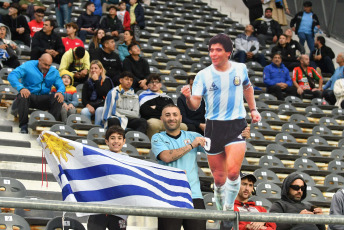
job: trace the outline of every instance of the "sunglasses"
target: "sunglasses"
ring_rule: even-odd
[[[306,187],[304,186],[294,185],[290,185],[290,188],[296,191],[300,190],[301,188],[301,191],[305,191]]]

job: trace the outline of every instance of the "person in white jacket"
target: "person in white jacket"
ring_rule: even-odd
[[[344,108],[344,78],[341,78],[336,81],[334,85],[334,92],[337,102],[336,100],[335,106],[336,106],[340,108]]]

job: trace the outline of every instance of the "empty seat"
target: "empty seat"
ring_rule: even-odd
[[[318,146],[328,146],[328,142],[323,138],[318,136],[312,136],[307,139],[307,143],[308,145],[317,147]]]
[[[206,55],[203,54],[198,50],[194,48],[189,48],[187,49],[186,49],[185,53],[191,57],[194,58],[200,58]]]
[[[305,171],[309,170],[314,171],[318,171],[319,169],[315,162],[309,159],[302,157],[297,159],[296,159],[294,163],[294,168],[300,171]]]
[[[266,156],[262,156],[259,161],[259,165],[263,168],[269,169],[274,168],[283,168],[285,167],[281,160],[274,156],[268,155]]]
[[[302,130],[298,125],[290,123],[285,123],[287,124],[282,125],[281,131],[287,133],[303,133]]]
[[[199,63],[195,63],[193,64],[192,64],[190,72],[196,73],[205,68],[207,66],[202,65],[204,64]]]
[[[325,126],[315,126],[312,131],[313,136],[314,135],[321,136],[332,136],[332,131],[328,128]]]
[[[328,171],[332,172],[333,173],[343,173],[344,167],[344,163],[342,161],[336,160],[332,160],[334,161],[329,162],[328,167]]]
[[[4,188],[0,190],[0,197],[7,197],[22,198],[26,196],[27,194],[25,186],[19,181],[13,178],[5,177],[0,177],[0,188]]]
[[[153,37],[148,39],[148,44],[150,44],[152,46],[164,46],[164,42],[159,38],[155,38]]]
[[[249,201],[254,201],[257,206],[261,206],[265,208],[268,212],[272,205],[272,204],[268,199],[258,196],[251,196],[249,199]]]
[[[206,52],[210,51],[208,49],[208,45],[203,42],[198,42],[194,43],[193,47],[196,49],[200,51]],[[207,57],[209,57],[208,55]]]
[[[308,174],[303,171],[297,171],[297,172],[305,181],[308,187],[309,186],[316,186],[316,184],[312,177]]]
[[[180,52],[176,50],[176,48],[170,45],[166,45],[162,47],[161,51],[165,53],[167,55],[178,55],[179,53]]]
[[[209,56],[203,56],[205,57],[201,57],[200,62],[201,63],[206,66],[212,65],[210,64],[212,63],[211,60]]]
[[[130,131],[126,133],[125,137],[127,142],[131,144],[137,148],[149,148],[151,147],[151,143],[147,135],[141,132],[137,131]]]
[[[214,198],[214,194],[212,193],[206,193],[204,196],[204,201],[205,209],[209,210],[213,210],[215,211],[217,210],[216,203]],[[218,220],[208,220],[206,223],[206,229],[219,229],[220,227],[220,221]]]
[[[312,117],[323,117],[324,115],[323,109],[322,111],[319,107],[315,106],[307,106],[305,110],[307,115],[307,116]]]
[[[308,158],[313,157],[321,157],[321,155],[319,151],[311,147],[307,146],[308,147],[304,147],[300,148],[299,152],[298,153],[300,156]]]
[[[319,121],[319,124],[323,126],[339,126],[338,122],[333,118],[331,117],[321,117]]]
[[[281,183],[277,175],[272,171],[268,169],[264,168],[261,168],[254,171],[253,174],[257,179],[256,185],[263,181],[272,183],[279,184]]]
[[[275,140],[276,143],[297,143],[296,139],[291,135],[287,133],[280,133],[276,135]]]
[[[168,61],[166,65],[166,69],[168,70],[175,69],[182,69],[184,66],[178,61]]]
[[[85,139],[77,139],[76,142],[82,143],[82,144],[98,148],[98,144],[91,140]]]
[[[1,99],[8,100],[14,100],[16,97],[18,93],[18,91],[10,85],[0,85],[0,101]]]
[[[262,121],[266,121],[268,123],[272,125],[276,124],[277,125],[281,125],[285,123],[281,121],[277,114],[273,112],[264,111],[262,112],[261,113]]]
[[[176,60],[183,64],[189,65],[193,65],[191,64],[195,63],[189,55],[185,54],[179,54],[176,56]],[[182,69],[185,67],[183,66],[181,69]]]
[[[263,69],[263,68],[259,63],[254,61],[250,61],[250,62],[245,63],[248,69],[249,68],[250,68],[254,70],[262,71]]]
[[[91,121],[85,116],[80,114],[70,114],[67,119],[66,124],[74,129],[84,130],[88,130],[94,127],[100,127],[97,125],[93,125]]]
[[[329,204],[329,202],[327,202],[321,191],[316,187],[314,186],[308,186],[307,184],[307,195],[303,202],[309,202],[317,206],[323,206],[324,204],[328,206]]]
[[[289,153],[288,149],[283,146],[279,144],[269,144],[266,148],[266,153],[270,155],[288,155]]]
[[[122,148],[121,151],[128,154],[129,156],[137,158],[142,159],[146,158],[148,156],[140,155],[136,148],[132,145],[128,143],[125,143]]]
[[[335,192],[339,189],[342,189],[344,184],[344,177],[336,174],[334,173],[333,173],[326,176],[324,182],[324,186],[327,187],[327,191],[330,192]]]
[[[16,229],[25,230],[29,230],[31,229],[30,226],[26,220],[22,217],[18,215],[11,213],[0,213],[0,225],[6,227],[3,229]]]
[[[54,33],[58,34],[60,37],[66,37],[67,35],[67,30],[64,28],[55,28],[54,31]]]
[[[319,98],[314,98],[311,100],[311,104],[317,106],[329,105],[325,99]]]
[[[290,104],[297,103],[303,103],[301,99],[299,97],[293,96],[288,96],[285,98],[285,102]]]
[[[76,133],[74,129],[67,125],[61,124],[54,124],[50,129],[50,131],[54,132],[60,136],[68,139],[75,140],[79,138]]]
[[[310,122],[307,117],[301,114],[292,114],[289,119],[290,123],[296,124],[303,128],[305,127],[306,128],[312,128],[316,125],[315,124]]]
[[[282,104],[278,106],[279,114],[287,115],[291,115],[295,113],[297,113],[297,111],[295,107],[290,104]]]
[[[185,44],[186,43],[180,40],[173,40],[171,43],[172,46],[178,49],[185,49],[189,48],[189,46]],[[180,33],[182,33],[182,32],[186,33],[186,30],[184,29],[178,29],[176,32],[177,35],[181,35]],[[179,34],[178,32],[179,31]]]
[[[34,112],[30,114],[28,125],[31,129],[36,130],[37,126],[48,127],[50,127],[56,124],[63,124],[63,122],[57,121],[55,119],[53,115],[46,111],[34,111]]]
[[[264,182],[259,183],[256,188],[256,194],[257,196],[265,198],[269,200],[277,200],[281,199],[281,188],[277,185],[273,183],[262,181]]]
[[[173,69],[170,71],[170,75],[174,77],[176,79],[187,79],[188,77],[188,75],[184,70],[180,69]]]
[[[142,45],[141,43],[141,48],[142,52],[147,53],[152,53],[156,51],[150,44],[144,43]]]
[[[31,52],[31,48],[29,46],[22,44],[18,45],[19,49],[20,47],[21,52],[20,52],[22,56],[30,56]]]
[[[166,54],[161,52],[155,52],[152,54],[152,58],[157,61],[160,62],[168,62],[170,60]]]
[[[64,217],[63,225],[62,224],[62,217],[55,217],[55,218],[49,221],[45,229],[48,230],[62,229],[63,226],[63,228],[63,230],[85,230],[85,228],[78,220],[68,217]]]
[[[161,81],[164,85],[169,86],[170,86],[174,87],[179,85],[179,84],[173,76],[167,75],[162,75],[161,77]]]
[[[167,96],[168,94],[169,98],[170,96],[173,101],[175,105],[177,105],[177,101],[179,96],[180,96],[180,93],[168,93]]]
[[[98,127],[94,127],[88,131],[87,139],[91,140],[98,144],[103,145],[105,145],[105,134],[106,132],[104,128]]]
[[[331,157],[335,159],[336,160],[342,160],[344,156],[344,151],[340,149],[336,149],[331,152]]]

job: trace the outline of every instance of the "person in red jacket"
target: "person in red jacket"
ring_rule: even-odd
[[[255,176],[252,174],[248,174],[240,173],[241,179],[241,184],[240,189],[235,201],[234,206],[234,211],[243,212],[267,212],[265,208],[260,206],[256,206],[255,202],[248,200],[251,196],[254,189],[254,184],[257,180]],[[265,222],[250,222],[240,221],[239,224],[239,230],[246,230],[248,229],[253,230],[276,230],[276,225],[275,223]]]

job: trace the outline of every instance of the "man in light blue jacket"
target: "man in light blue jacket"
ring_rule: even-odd
[[[60,113],[64,98],[63,94],[65,91],[65,87],[57,69],[51,65],[52,63],[52,58],[50,54],[45,53],[37,60],[28,61],[15,69],[8,75],[8,79],[12,87],[16,88],[19,93],[16,99],[16,103],[18,108],[20,133],[28,133],[28,114],[29,108],[34,108],[43,110],[47,110],[54,116],[56,120],[60,120]],[[57,90],[55,94],[50,94],[51,86],[55,86]]]

